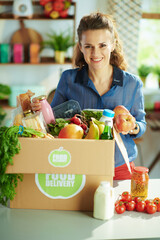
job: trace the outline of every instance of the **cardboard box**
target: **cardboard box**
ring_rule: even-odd
[[[20,153],[13,158],[14,165],[8,165],[6,173],[20,173],[24,174],[23,181],[18,183],[18,186],[16,190],[17,193],[14,200],[10,201],[10,208],[36,209],[74,210],[91,211],[93,210],[93,201],[94,193],[101,181],[110,181],[111,185],[113,184],[114,168],[114,156],[115,140],[95,140],[63,139],[55,139],[51,140],[47,139],[25,138],[20,138],[21,148]]]

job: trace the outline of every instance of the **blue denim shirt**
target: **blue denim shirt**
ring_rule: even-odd
[[[51,106],[53,107],[71,99],[79,102],[81,109],[88,109],[86,108],[95,109],[109,109],[113,110],[116,106],[121,105],[125,106],[135,118],[138,125],[139,125],[140,129],[139,133],[136,135],[129,135],[131,134],[123,135],[121,134],[122,139],[126,147],[128,154],[129,160],[130,162],[136,159],[137,155],[137,148],[134,142],[133,138],[137,138],[141,136],[145,132],[146,128],[145,116],[144,107],[144,99],[142,91],[142,81],[138,77],[134,75],[124,71],[114,66],[113,75],[113,81],[110,90],[101,96],[99,94],[94,85],[92,81],[88,76],[88,71],[87,67],[83,67],[81,70],[77,69],[72,69],[64,71],[58,84]],[[116,143],[115,150],[115,167],[121,166],[125,163],[122,155]]]

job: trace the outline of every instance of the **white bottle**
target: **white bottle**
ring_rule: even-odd
[[[111,129],[113,126],[113,120],[115,113],[115,112],[109,109],[104,109],[103,114],[99,121],[101,122],[105,122],[106,120],[110,122]]]
[[[108,220],[113,217],[114,213],[114,193],[113,189],[110,185],[110,182],[106,181],[102,181],[99,186],[96,190],[94,196],[94,202],[93,217],[99,219],[104,220]]]

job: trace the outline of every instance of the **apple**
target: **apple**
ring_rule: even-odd
[[[52,4],[53,3],[49,2],[45,4],[44,9],[45,16],[49,17],[49,16],[52,11]]]
[[[124,113],[130,114],[130,113],[127,108],[126,109],[123,105],[119,105],[117,106],[112,110],[115,112],[114,119],[116,119],[117,115]]]
[[[59,12],[60,16],[60,17],[65,18],[68,16],[68,9],[64,10],[63,10]]]
[[[129,113],[122,113],[118,115],[117,116],[115,120],[115,126],[119,133],[120,132],[128,132],[133,129],[134,129],[135,125],[135,118]]]
[[[79,125],[73,124],[72,123],[67,125],[64,128],[63,127],[59,133],[58,138],[63,138],[78,139],[82,139],[83,135],[84,135],[84,131],[83,131],[82,127],[78,126]]]

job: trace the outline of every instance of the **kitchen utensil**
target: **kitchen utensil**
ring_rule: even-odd
[[[30,0],[14,0],[13,7],[13,14],[15,18],[22,17],[26,17],[31,18],[33,14],[33,10],[32,1]]]
[[[43,40],[42,36],[36,31],[30,28],[26,28],[24,23],[23,20],[20,20],[20,29],[15,32],[14,33],[11,37],[10,43],[12,44],[19,43],[23,44],[24,48],[24,61],[27,62],[29,61],[29,45],[32,43],[36,43],[41,44],[41,43]]]

